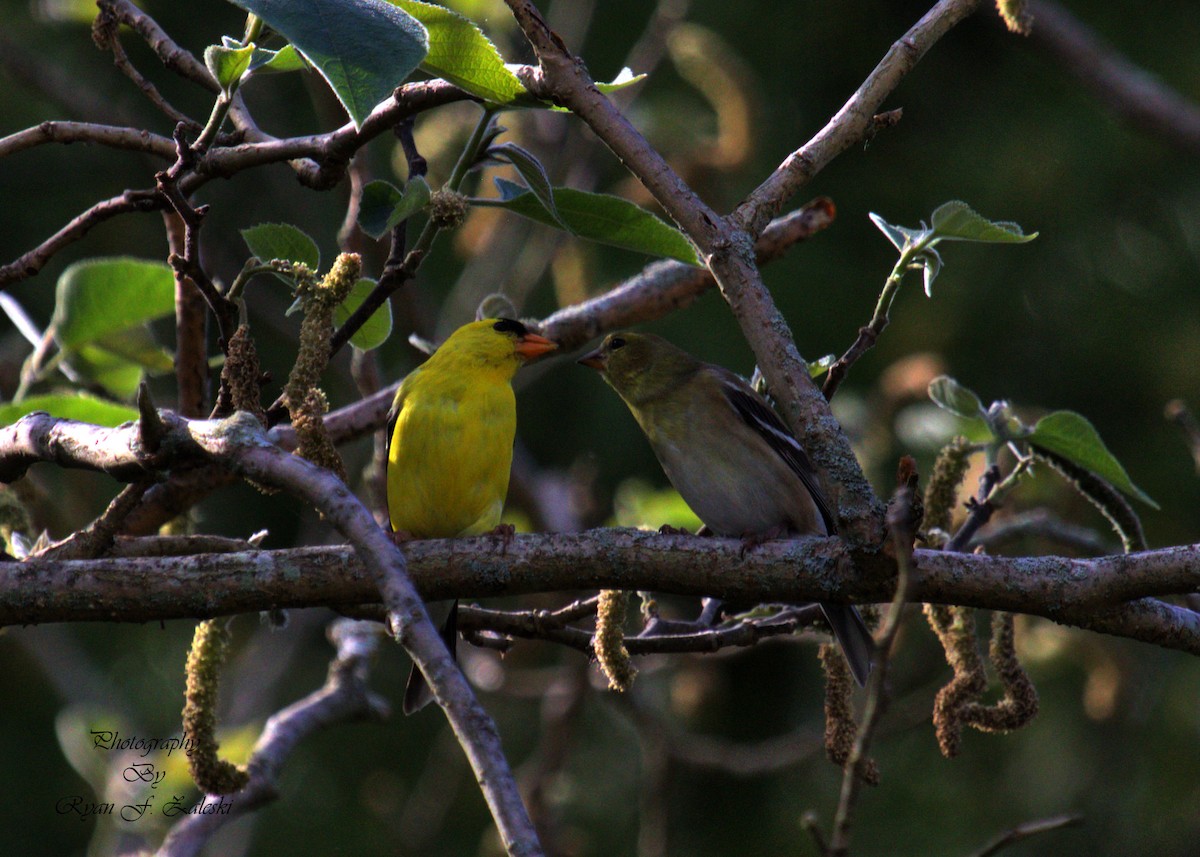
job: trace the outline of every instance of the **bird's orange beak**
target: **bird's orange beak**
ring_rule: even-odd
[[[525,359],[529,360],[557,349],[558,345],[554,342],[539,335],[531,333],[527,333],[517,340],[515,352]]]
[[[605,367],[604,355],[602,349],[598,348],[575,361],[578,363],[601,372]]]

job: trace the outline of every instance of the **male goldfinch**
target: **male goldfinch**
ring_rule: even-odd
[[[602,344],[577,362],[598,370],[625,402],[646,435],[669,480],[705,525],[717,535],[742,538],[771,537],[782,534],[823,535],[835,533],[835,520],[820,489],[807,454],[769,404],[740,377],[721,367],[703,362],[657,336],[623,332],[609,335]],[[869,632],[855,607],[824,603],[820,606],[860,686],[869,676],[873,643]]]
[[[421,365],[406,377],[396,393],[388,419],[387,500],[391,529],[404,538],[448,538],[485,534],[499,525],[508,485],[516,427],[515,397],[510,382],[523,362],[558,348],[556,344],[527,330],[520,322],[505,318],[480,320],[460,327]],[[406,689],[403,707],[406,714],[418,710],[434,698],[419,670],[414,666]],[[457,602],[453,604],[442,634],[452,654],[455,650]]]

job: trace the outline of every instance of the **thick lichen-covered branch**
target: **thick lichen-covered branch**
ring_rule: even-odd
[[[595,588],[646,590],[747,601],[802,602],[817,600],[880,602],[888,598],[887,578],[872,583],[860,575],[836,539],[815,539],[768,542],[741,558],[738,540],[660,535],[641,531],[606,529],[579,534],[517,535],[502,557],[489,540],[415,541],[404,546],[410,574],[427,599],[479,598]],[[145,621],[225,615],[281,607],[301,607],[379,603],[374,583],[350,549],[330,547],[173,557],[128,558],[62,562],[36,560],[0,566],[0,624],[76,621]],[[1200,615],[1152,596],[1194,591],[1200,584],[1200,545],[1144,553],[1088,559],[992,557],[919,550],[913,556],[921,572],[912,592],[914,601],[965,605],[1042,616],[1066,624],[1200,654]]]

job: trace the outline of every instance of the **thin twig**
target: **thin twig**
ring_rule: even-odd
[[[198,290],[216,320],[222,351],[226,351],[237,325],[238,307],[219,291],[206,272],[200,258],[199,234],[209,206],[193,206],[182,189],[184,176],[195,167],[197,152],[185,138],[185,127],[181,124],[176,127],[174,137],[177,150],[177,159],[171,166],[155,175],[158,191],[184,223],[183,254],[172,253],[168,259],[178,280],[189,282]]]
[[[1113,553],[1113,545],[1092,528],[1078,525],[1062,519],[1044,508],[1014,515],[995,522],[985,531],[975,536],[967,547],[981,546],[989,549],[1002,542],[1025,538],[1041,539],[1095,556]]]
[[[991,500],[992,490],[1000,482],[1001,474],[998,466],[993,464],[980,476],[978,493],[968,503],[968,517],[943,548],[950,552],[960,552],[969,544],[978,530],[990,520],[995,508]]]
[[[142,92],[153,105],[166,115],[175,124],[183,123],[193,130],[198,130],[200,126],[197,122],[176,109],[163,97],[155,85],[148,80],[133,66],[120,41],[120,30],[117,17],[113,12],[112,6],[100,1],[98,16],[93,26],[93,38],[99,48],[108,48],[113,53],[114,63]]]
[[[709,654],[731,647],[750,647],[772,638],[795,635],[800,630],[815,623],[820,617],[820,610],[814,606],[810,609],[788,609],[777,615],[741,621],[710,629],[659,633],[652,636],[627,637],[624,641],[628,654],[637,656],[690,653]],[[576,650],[594,659],[594,631],[572,627],[555,612],[538,611],[502,611],[460,604],[457,628],[470,640],[481,647],[507,651],[511,648],[511,638],[520,638],[552,642]],[[385,617],[379,605],[356,605],[338,608],[343,615],[384,621]],[[590,605],[595,613],[594,598]],[[681,621],[679,625],[692,625]]]
[[[831,399],[855,362],[873,347],[890,322],[890,309],[901,284],[920,248],[906,245],[884,284],[871,319],[868,323],[860,328],[856,339],[842,356],[830,367],[821,392],[827,401]]]
[[[71,559],[91,559],[111,553],[118,532],[125,518],[137,505],[152,483],[148,481],[130,483],[122,489],[106,509],[104,513],[87,527],[76,532],[42,552],[40,556],[46,559],[64,560]]]
[[[70,144],[80,142],[108,147],[117,150],[140,152],[168,160],[174,160],[175,148],[171,139],[142,129],[83,122],[59,121],[46,121],[6,136],[0,139],[0,157],[5,157],[49,143]]]
[[[1063,69],[1074,76],[1107,107],[1119,115],[1134,129],[1141,132],[1150,132],[1186,153],[1193,155],[1200,154],[1200,106],[1166,85],[1163,81],[1129,60],[1101,39],[1094,31],[1059,4],[1045,0],[1027,4],[1034,21],[1030,41],[1056,59]]]
[[[375,312],[399,289],[414,276],[424,254],[409,258],[407,251],[407,233],[408,223],[407,219],[393,227],[390,233],[390,249],[380,277],[375,287],[355,310],[333,334],[330,345],[331,355],[336,354]],[[413,121],[410,117],[397,124],[395,131],[408,161],[408,180],[427,174],[426,160],[417,151],[412,137]]]
[[[136,120],[132,112],[119,103],[109,100],[97,99],[92,92],[81,86],[78,72],[61,62],[58,53],[39,49],[22,32],[20,43],[0,32],[0,67],[15,89],[23,89],[38,95],[40,101],[58,105],[66,114],[84,122],[110,122],[119,117],[119,121],[128,123]],[[7,30],[17,37],[20,28],[14,25]]]
[[[561,775],[571,761],[572,751],[580,740],[580,727],[590,689],[588,664],[582,661],[564,666],[561,678],[553,682],[544,697],[538,729],[539,745],[529,760],[518,773],[533,821],[549,853],[563,853],[562,830],[562,804],[555,795]]]
[[[982,848],[972,853],[969,857],[991,857],[1009,845],[1016,843],[1033,836],[1071,826],[1083,824],[1084,816],[1076,814],[1066,814],[1024,823],[1000,834]]]
[[[843,857],[848,854],[852,816],[862,784],[867,780],[868,767],[871,763],[867,752],[890,701],[890,689],[888,683],[893,648],[904,616],[906,605],[911,601],[914,585],[913,564],[913,511],[915,479],[909,484],[900,486],[889,508],[887,521],[896,558],[897,574],[895,591],[878,638],[858,735],[845,765],[841,791],[827,853],[833,857]]]
[[[381,525],[387,526],[386,450],[387,442],[383,431],[376,431],[372,436],[371,456],[362,471],[362,482],[369,507]],[[378,392],[381,385],[378,356],[375,351],[365,352],[354,348],[351,359],[351,374],[360,395],[368,397]]]
[[[5,289],[17,282],[36,275],[55,254],[67,246],[79,240],[98,224],[119,215],[132,212],[150,212],[166,208],[166,203],[155,190],[126,190],[120,194],[96,203],[70,221],[53,235],[12,262],[0,267],[0,289]]]
[[[205,299],[191,280],[176,269],[175,282],[176,348],[174,357],[179,411],[183,416],[194,418],[205,415],[208,392],[207,317]],[[170,255],[184,256],[186,227],[177,212],[163,213]]]
[[[774,215],[784,203],[842,152],[862,141],[874,126],[874,118],[883,103],[932,46],[980,5],[980,0],[941,0],[892,46],[851,97],[817,135],[787,157],[771,175],[752,192],[730,217],[736,224],[754,233]]]
[[[98,0],[97,6],[109,10],[117,22],[129,27],[142,37],[167,69],[172,71],[216,94],[221,89],[204,64],[188,51],[179,46],[167,34],[151,17],[129,0]]]
[[[788,733],[752,742],[740,742],[705,734],[685,731],[670,717],[637,705],[634,696],[635,709],[640,716],[655,720],[673,758],[691,768],[716,771],[724,775],[740,778],[749,778],[767,776],[796,768],[824,754],[825,748],[822,733],[809,727],[802,727]],[[929,721],[928,695],[913,693],[892,710],[892,715],[880,734],[900,734]]]

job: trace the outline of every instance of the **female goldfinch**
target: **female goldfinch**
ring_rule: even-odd
[[[703,362],[656,336],[617,332],[577,362],[598,370],[625,402],[646,435],[669,480],[700,519],[717,535],[733,537],[772,537],[785,533],[824,535],[835,533],[835,520],[819,488],[808,455],[768,403],[740,377],[721,367]],[[870,673],[872,638],[856,608],[822,602],[820,606],[860,686]]]
[[[396,394],[388,419],[387,499],[391,528],[401,538],[448,538],[485,534],[499,525],[508,486],[516,424],[515,398],[510,381],[523,362],[558,348],[556,344],[527,330],[521,322],[502,318],[472,322],[456,330],[428,360],[405,377]],[[412,714],[433,698],[419,670],[414,667],[405,692],[404,711]],[[443,638],[454,653],[456,601],[443,628]]]

